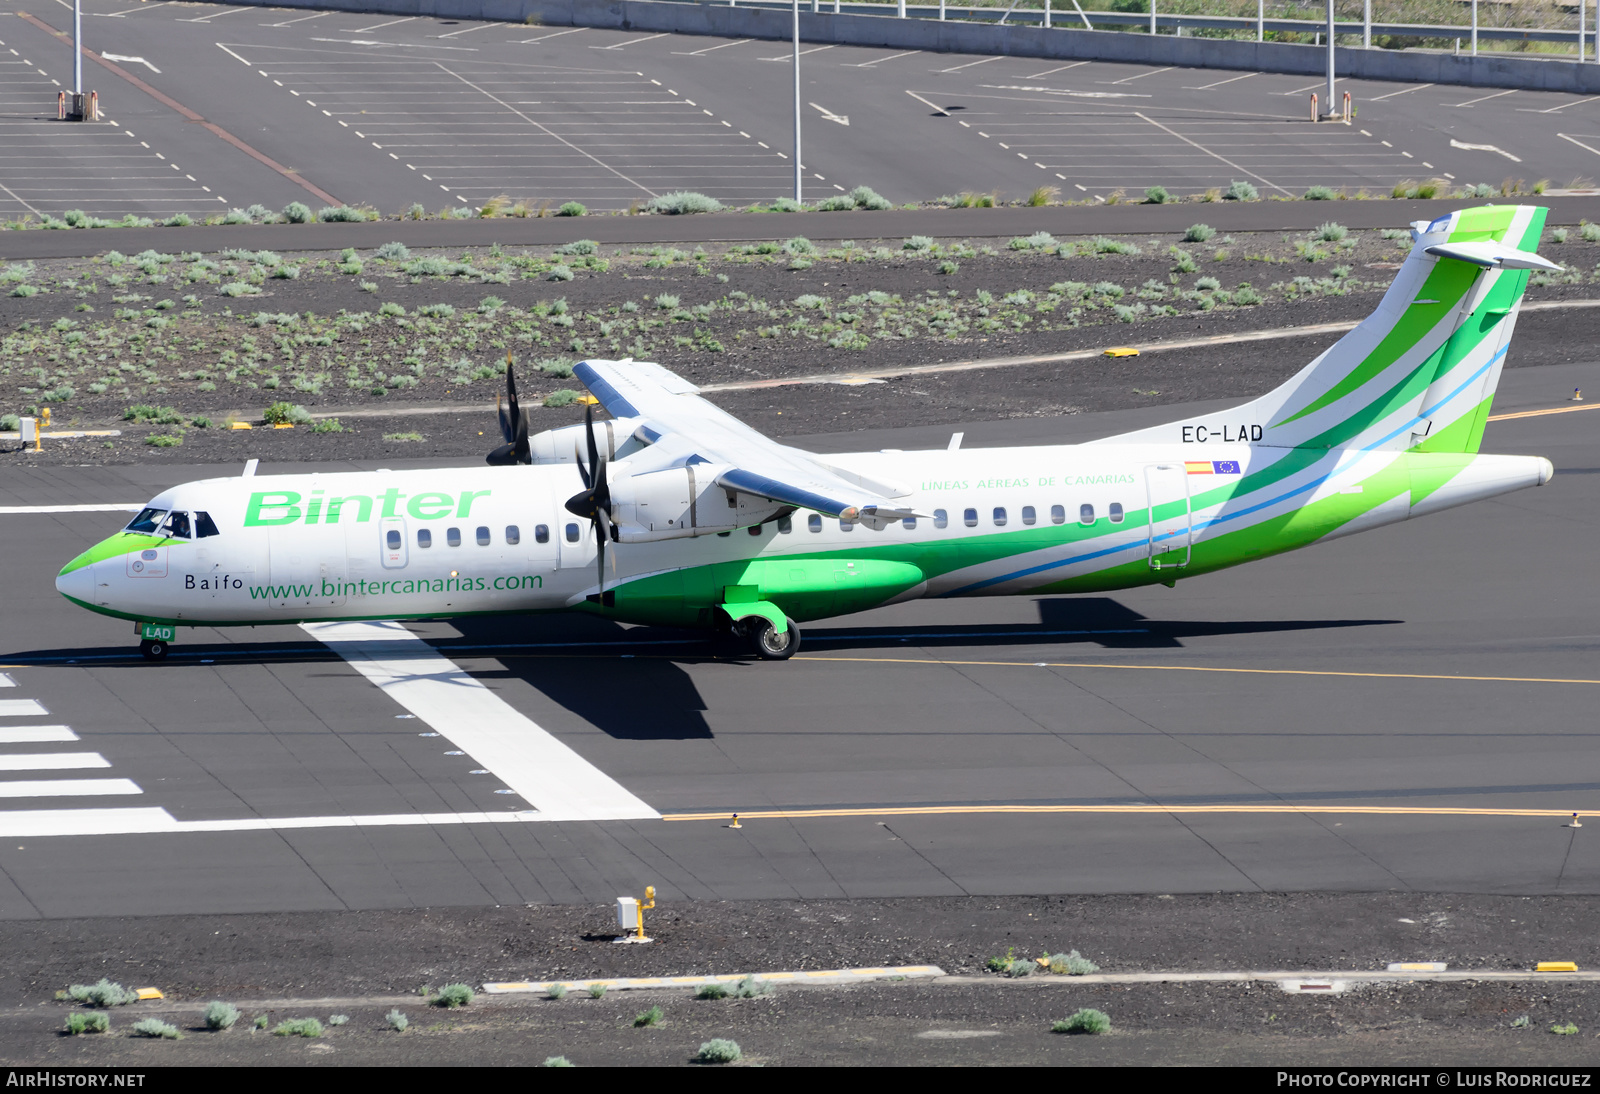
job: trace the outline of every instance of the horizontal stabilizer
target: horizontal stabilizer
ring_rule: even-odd
[[[1496,241],[1445,243],[1432,245],[1425,248],[1426,253],[1439,257],[1459,260],[1490,269],[1542,270],[1556,272],[1561,271],[1562,267],[1536,254],[1511,247]]]

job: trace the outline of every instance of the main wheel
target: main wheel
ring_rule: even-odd
[[[792,621],[787,621],[787,629],[781,632],[766,618],[755,618],[748,621],[748,634],[756,655],[764,660],[778,661],[788,659],[799,649],[801,642],[801,631]]]
[[[167,657],[169,650],[168,644],[158,640],[143,640],[140,644],[140,652],[147,660],[160,661]]]

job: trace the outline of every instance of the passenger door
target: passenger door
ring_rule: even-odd
[[[1187,468],[1182,461],[1145,466],[1145,475],[1149,519],[1147,525],[1147,544],[1149,565],[1152,569],[1183,568],[1190,563],[1192,544],[1192,511]]]

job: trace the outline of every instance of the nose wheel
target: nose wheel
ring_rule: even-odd
[[[152,661],[161,661],[167,658],[169,650],[169,644],[159,640],[142,640],[139,647],[141,655],[146,659]]]

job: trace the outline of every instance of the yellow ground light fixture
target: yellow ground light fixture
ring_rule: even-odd
[[[625,931],[632,930],[634,934],[612,939],[615,944],[633,944],[648,943],[654,940],[644,935],[643,911],[655,908],[655,891],[653,886],[646,886],[644,903],[631,896],[621,896],[616,899],[617,926]]]
[[[1107,348],[1104,352],[1104,356],[1116,358],[1138,356],[1140,352],[1136,347],[1120,346]]]

